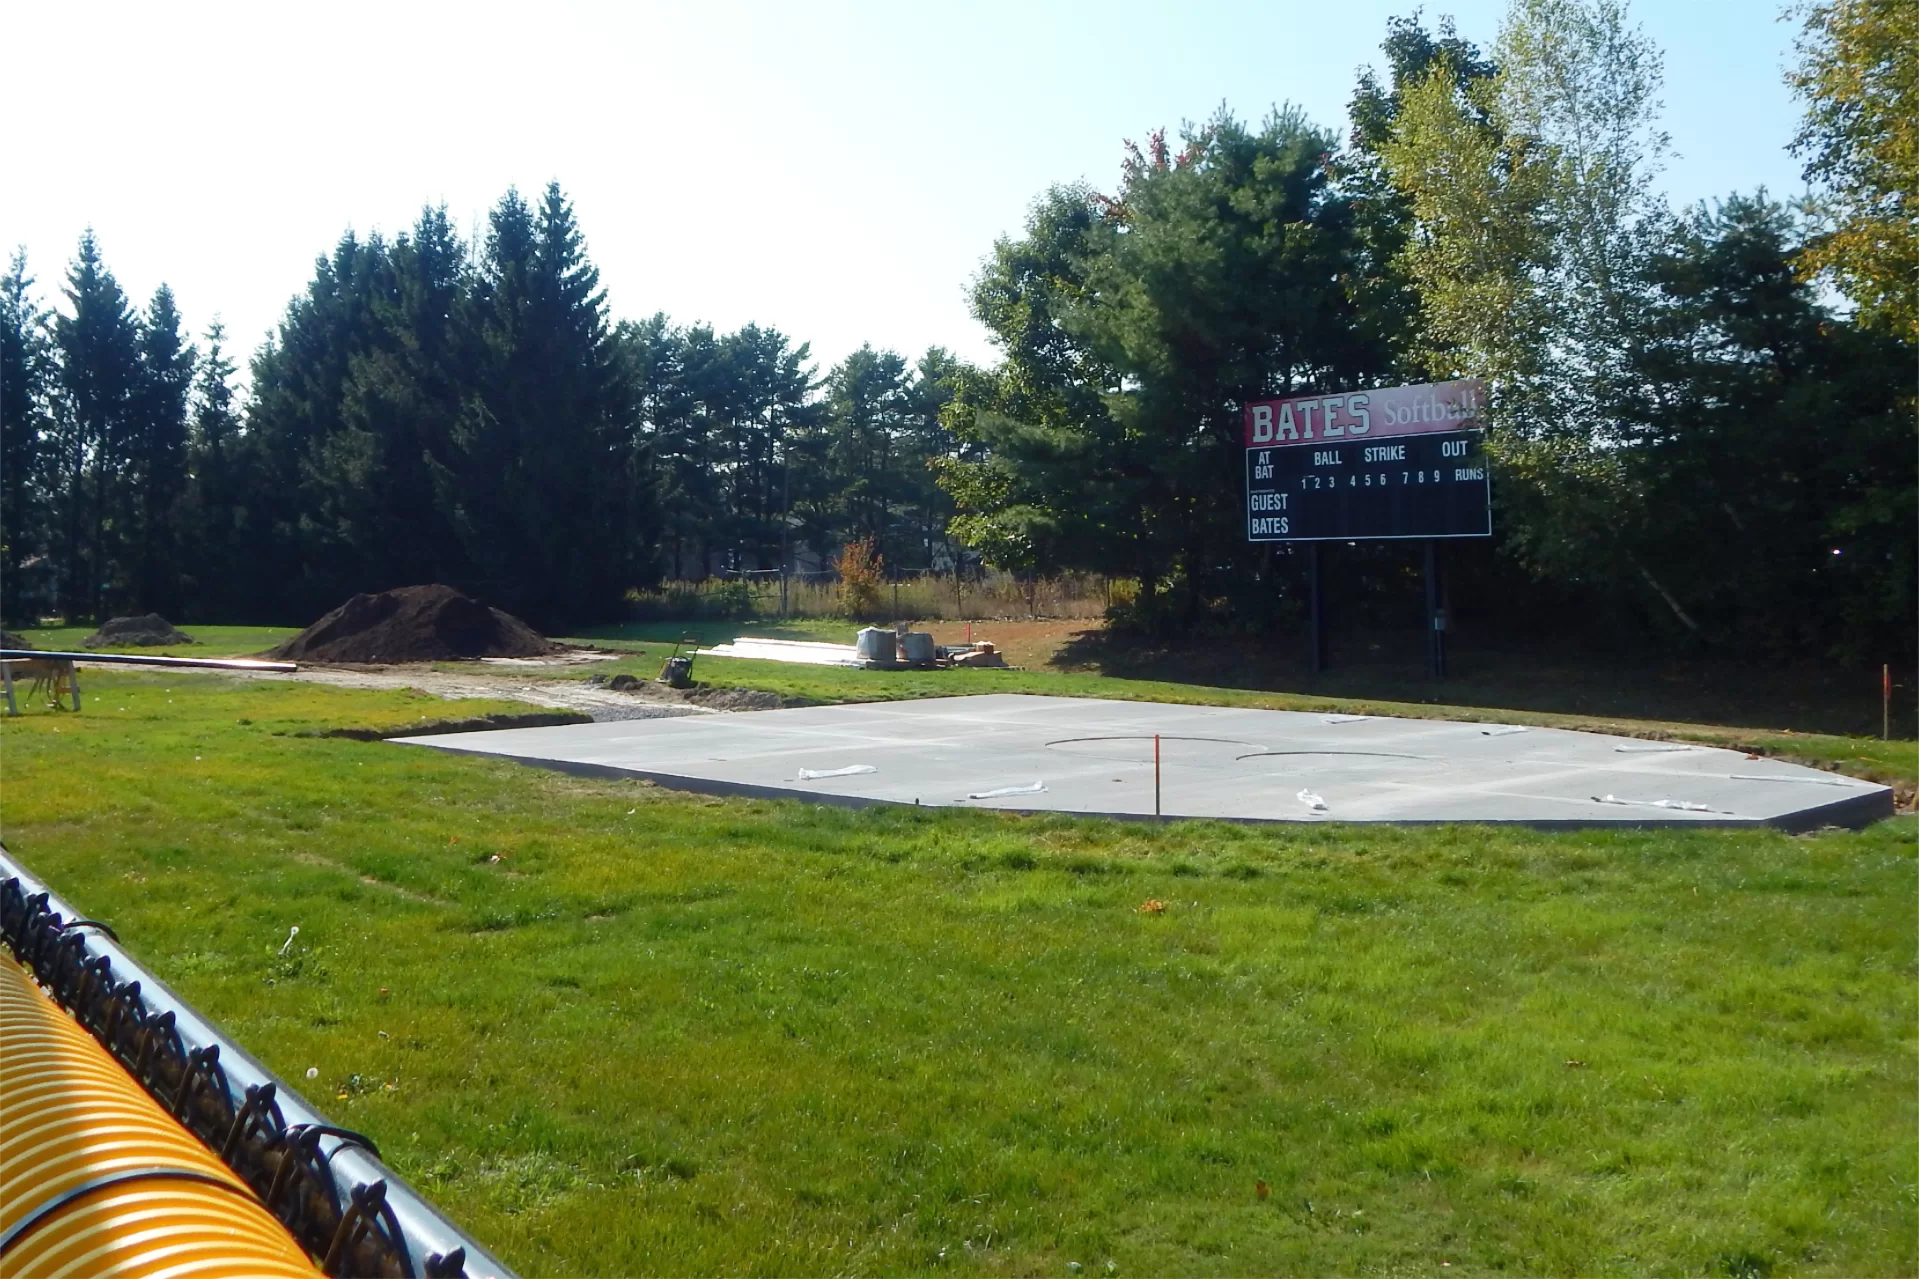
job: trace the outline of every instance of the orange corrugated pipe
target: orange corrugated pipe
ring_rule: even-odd
[[[306,1253],[237,1176],[181,1126],[12,960],[0,956],[0,1273],[9,1279],[120,1276],[162,1279],[226,1276],[313,1276],[317,1270]]]

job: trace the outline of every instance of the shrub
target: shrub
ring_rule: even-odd
[[[865,620],[874,617],[878,611],[884,578],[883,561],[871,538],[861,538],[846,542],[835,564],[839,577],[839,600],[841,613],[852,620]]]

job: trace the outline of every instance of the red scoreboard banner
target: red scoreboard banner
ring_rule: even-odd
[[[1322,441],[1463,431],[1482,429],[1487,392],[1483,380],[1464,379],[1448,382],[1286,398],[1248,403],[1244,413],[1245,448],[1269,448]]]

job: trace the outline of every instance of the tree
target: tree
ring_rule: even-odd
[[[352,519],[358,510],[351,472],[342,467],[340,436],[346,429],[346,397],[357,363],[380,340],[376,300],[391,289],[389,253],[381,236],[361,239],[349,231],[329,254],[316,259],[313,279],[290,304],[276,334],[254,355],[243,452],[248,464],[247,526],[253,553],[239,566],[234,591],[252,603],[253,617],[305,623],[368,584],[355,557]]]
[[[1914,442],[1911,418],[1897,403],[1918,352],[1882,331],[1847,323],[1829,313],[1793,268],[1804,232],[1789,209],[1760,193],[1693,210],[1649,268],[1657,293],[1652,322],[1634,352],[1634,376],[1643,394],[1624,416],[1628,436],[1621,463],[1647,499],[1637,511],[1622,512],[1621,538],[1644,562],[1658,562],[1661,576],[1716,644],[1774,658],[1808,652],[1871,663],[1914,656],[1915,554],[1912,530],[1919,521],[1919,488],[1911,464]]]
[[[50,315],[33,300],[24,249],[15,251],[5,276],[0,276],[0,619],[19,626],[27,617],[26,604],[33,596],[22,567],[43,555],[49,544],[44,484],[51,427],[50,401],[59,378],[55,350],[48,331]]]
[[[1503,545],[1543,573],[1569,580],[1594,577],[1641,581],[1683,621],[1689,614],[1617,535],[1645,499],[1621,461],[1620,406],[1635,392],[1631,354],[1649,322],[1652,294],[1647,268],[1671,224],[1652,183],[1668,144],[1658,125],[1660,52],[1629,20],[1622,0],[1514,0],[1496,45],[1497,74],[1466,82],[1442,64],[1406,94],[1390,140],[1380,147],[1386,171],[1412,207],[1417,226],[1404,251],[1405,268],[1419,290],[1423,326],[1422,363],[1437,375],[1478,375],[1492,381],[1495,410],[1489,448],[1501,466]]]
[[[105,266],[92,230],[85,231],[67,277],[65,296],[72,313],[59,315],[55,326],[60,355],[62,406],[56,427],[57,469],[52,485],[59,508],[57,554],[62,609],[73,616],[98,614],[119,567],[115,514],[126,509],[122,500],[133,428],[133,402],[141,380],[141,327],[115,278]]]
[[[180,319],[171,290],[163,284],[156,292],[139,327],[139,371],[132,399],[127,454],[119,506],[120,546],[130,578],[127,597],[133,610],[178,614],[180,601],[179,506],[187,488],[189,403],[197,354],[180,332]]]
[[[1334,141],[1293,111],[1276,112],[1254,131],[1222,111],[1203,127],[1187,129],[1177,155],[1161,134],[1129,152],[1119,192],[1111,198],[1081,187],[1056,188],[1037,204],[1022,239],[1000,241],[974,292],[974,309],[1006,353],[993,374],[963,379],[949,421],[982,455],[942,467],[942,482],[961,504],[963,535],[1006,567],[1083,569],[1136,576],[1142,585],[1138,618],[1156,629],[1187,621],[1257,576],[1267,557],[1247,547],[1237,505],[1219,501],[1220,485],[1239,473],[1240,410],[1245,401],[1292,390],[1365,384],[1389,367],[1390,354],[1356,316],[1360,251],[1349,205],[1332,187],[1327,163]]]
[[[1417,15],[1391,18],[1381,49],[1386,57],[1389,78],[1383,86],[1370,67],[1363,70],[1349,106],[1349,150],[1334,162],[1342,189],[1350,200],[1363,257],[1357,276],[1360,282],[1356,308],[1361,321],[1399,356],[1406,378],[1416,381],[1429,373],[1420,360],[1420,289],[1409,273],[1408,243],[1419,222],[1409,194],[1394,185],[1384,154],[1393,142],[1407,101],[1432,75],[1438,79],[1430,90],[1465,113],[1458,126],[1488,127],[1487,113],[1477,105],[1496,68],[1472,42],[1459,36],[1450,17],[1441,19],[1437,34],[1428,31]]]
[[[600,618],[612,611],[637,573],[651,511],[631,444],[632,393],[609,326],[597,271],[589,262],[572,207],[556,184],[548,185],[536,210],[511,190],[493,209],[472,297],[474,356],[471,391],[454,428],[447,457],[433,463],[435,497],[468,556],[478,594],[547,627]]]
[[[433,465],[449,455],[456,424],[466,407],[474,348],[467,306],[473,278],[467,250],[442,206],[423,209],[410,232],[399,234],[373,273],[362,333],[349,358],[340,394],[337,429],[316,445],[307,467],[307,482],[331,532],[338,576],[380,588],[416,583],[468,581],[474,573],[446,515],[433,500]]]
[[[192,603],[192,616],[223,618],[258,617],[271,602],[250,597],[242,590],[253,555],[249,530],[258,513],[250,509],[248,476],[253,458],[241,433],[241,422],[232,381],[236,368],[227,355],[224,325],[216,318],[205,333],[206,350],[199,362],[191,397],[191,419],[187,450],[187,483],[180,509],[182,591]]]
[[[845,540],[864,540],[883,561],[896,554],[893,536],[894,504],[900,493],[898,444],[908,411],[909,378],[906,360],[894,351],[876,351],[867,344],[836,366],[827,377],[826,459],[836,531]]]
[[[1830,270],[1868,323],[1882,326],[1910,341],[1919,338],[1919,8],[1909,0],[1832,0],[1805,8],[1805,26],[1798,44],[1801,63],[1789,78],[1808,110],[1794,149],[1807,158],[1806,177],[1824,187],[1819,204],[1823,233],[1810,243],[1804,264],[1812,270]]]

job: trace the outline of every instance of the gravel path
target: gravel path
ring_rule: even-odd
[[[415,689],[448,699],[511,699],[550,709],[578,711],[591,715],[596,722],[705,715],[723,712],[684,702],[676,691],[645,683],[638,690],[622,692],[576,680],[531,680],[508,673],[451,673],[422,668],[346,669],[312,665],[292,674],[258,674],[250,678],[313,682],[348,688],[385,689]]]

